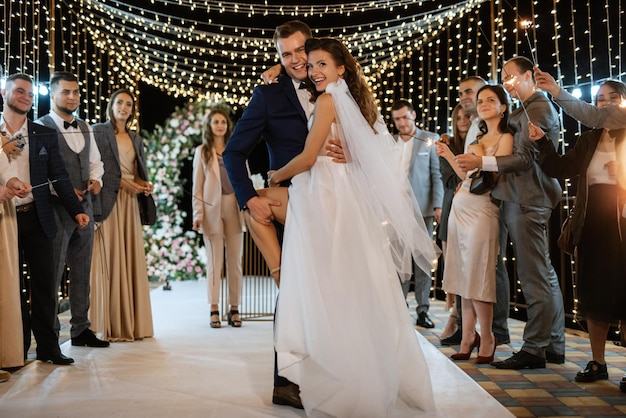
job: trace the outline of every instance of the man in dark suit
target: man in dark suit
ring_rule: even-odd
[[[223,154],[223,160],[236,195],[240,208],[246,211],[245,217],[248,222],[250,218],[263,224],[269,224],[273,218],[270,206],[281,203],[257,194],[249,177],[246,163],[249,155],[262,137],[265,141],[269,152],[269,169],[274,170],[283,166],[302,151],[308,133],[307,122],[314,105],[310,102],[311,94],[302,84],[308,80],[306,65],[307,59],[304,44],[312,35],[310,28],[305,23],[298,21],[290,21],[276,28],[274,39],[284,73],[280,75],[277,82],[256,87],[252,97],[242,116],[239,120]],[[302,409],[298,386],[286,379],[278,375],[275,358],[273,403]],[[329,155],[342,162],[344,157],[338,141],[327,150]],[[281,186],[288,186],[287,182]]]
[[[51,112],[35,121],[58,132],[59,150],[74,190],[86,214],[93,219],[92,196],[98,194],[102,188],[103,165],[93,132],[87,123],[75,117],[74,113],[79,107],[81,95],[78,80],[73,74],[66,72],[55,72],[50,81]],[[108,347],[110,342],[98,339],[90,328],[88,314],[90,303],[90,288],[91,264],[94,234],[94,228],[80,228],[64,208],[59,198],[54,195],[53,200],[59,230],[54,240],[55,274],[55,289],[59,289],[66,265],[70,268],[69,277],[69,286],[71,317],[71,328],[70,333],[73,346]],[[58,335],[60,325],[57,318],[55,327]]]
[[[55,330],[56,306],[56,292],[54,286],[54,267],[53,240],[57,232],[54,209],[49,183],[53,185],[64,207],[80,227],[89,225],[89,218],[84,212],[75,194],[59,153],[57,133],[53,130],[28,120],[27,115],[32,106],[34,96],[32,79],[26,74],[14,74],[7,78],[5,87],[2,91],[4,102],[2,120],[2,129],[12,136],[21,135],[24,141],[24,146],[19,153],[12,157],[12,164],[16,164],[19,178],[33,185],[32,192],[24,198],[16,199],[16,207],[18,226],[18,248],[29,268],[31,304],[26,300],[22,299],[22,310],[24,333],[24,355],[29,351],[31,339],[30,334],[32,330],[37,342],[37,359],[55,364],[66,365],[73,363],[74,359],[64,356],[61,352]]]
[[[256,87],[249,103],[237,124],[223,154],[224,163],[241,209],[249,211],[249,216],[258,222],[268,224],[271,220],[272,214],[270,206],[280,204],[271,199],[258,196],[249,177],[246,162],[250,154],[262,137],[265,141],[269,152],[269,166],[272,171],[283,166],[302,151],[308,131],[307,121],[313,108],[309,101],[310,93],[304,89],[299,89],[300,84],[308,79],[306,66],[307,56],[304,46],[306,40],[312,36],[310,29],[304,22],[290,21],[276,28],[274,39],[285,73],[280,76],[277,83]],[[278,375],[275,358],[273,403],[302,409],[298,386]]]

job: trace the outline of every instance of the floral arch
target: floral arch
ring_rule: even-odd
[[[208,100],[204,100],[177,108],[162,126],[157,126],[153,132],[144,132],[143,136],[146,149],[147,166],[149,177],[154,185],[154,196],[157,206],[157,223],[144,229],[146,258],[148,271],[150,281],[183,280],[198,279],[204,277],[206,255],[204,250],[197,240],[197,233],[184,228],[185,218],[192,215],[179,207],[185,193],[191,194],[192,181],[181,176],[181,169],[193,154],[195,147],[201,143],[202,123],[204,119],[213,108],[220,107],[232,114],[232,109],[226,104]]]

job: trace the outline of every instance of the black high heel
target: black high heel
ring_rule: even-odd
[[[233,310],[231,309],[228,314],[227,316],[228,320],[228,324],[232,326],[233,327],[241,327],[243,322],[239,319],[233,319],[234,314],[235,315],[239,315],[239,311],[237,310]]]
[[[219,311],[211,311],[210,314],[211,318],[210,325],[211,328],[221,328],[220,315]],[[216,317],[215,319],[213,318]]]

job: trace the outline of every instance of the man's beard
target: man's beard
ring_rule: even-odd
[[[76,109],[71,110],[65,107],[57,106],[56,105],[56,109],[60,112],[69,115],[73,115],[73,113],[78,107],[74,108]]]
[[[12,111],[20,115],[26,115],[29,113],[30,109],[29,107],[29,109],[25,111],[19,108],[10,102],[6,104]]]

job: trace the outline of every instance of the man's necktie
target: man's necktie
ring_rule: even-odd
[[[76,128],[78,127],[77,120],[75,119],[71,122],[64,121],[64,128],[67,129],[71,126],[74,128]]]
[[[305,82],[301,82],[299,86],[299,89],[305,89],[307,88],[307,84]]]

